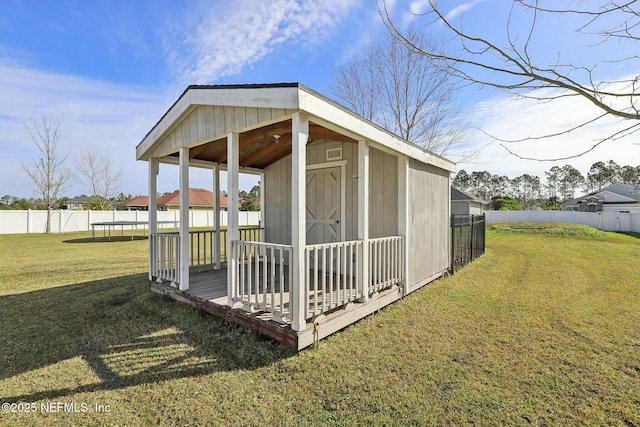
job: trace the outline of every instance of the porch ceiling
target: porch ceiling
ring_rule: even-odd
[[[239,144],[239,162],[241,167],[247,167],[263,169],[292,153],[292,123],[290,119],[249,131],[240,133]],[[190,148],[189,153],[190,160],[198,160],[223,164],[227,163],[227,138],[221,138]],[[358,143],[354,139],[317,124],[310,122],[309,127],[309,137],[308,144],[319,141],[327,140],[350,143]],[[178,158],[178,152],[171,155]]]

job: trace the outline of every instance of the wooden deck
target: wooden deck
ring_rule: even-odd
[[[307,327],[300,332],[293,331],[288,323],[283,324],[272,320],[272,313],[261,311],[251,313],[240,308],[232,308],[227,305],[227,269],[197,273],[192,273],[190,277],[190,290],[182,291],[165,283],[151,282],[150,286],[152,291],[169,297],[177,301],[188,304],[200,311],[205,312],[250,329],[257,335],[267,336],[297,350],[302,349],[395,301],[402,296],[402,289],[396,286],[373,295],[366,303],[352,303],[325,315],[320,315],[311,322],[307,323]]]

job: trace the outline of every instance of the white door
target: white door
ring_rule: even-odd
[[[341,167],[330,167],[320,169],[308,170],[306,177],[306,245],[341,241],[341,186]]]

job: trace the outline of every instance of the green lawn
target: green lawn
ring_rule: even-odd
[[[87,233],[52,235],[2,235],[0,242],[0,402],[35,404],[36,413],[0,413],[0,425],[345,425],[362,424],[395,425],[640,425],[640,238],[610,233],[575,232],[568,226],[549,233],[522,224],[488,231],[486,255],[446,279],[440,280],[298,354],[270,341],[258,341],[249,333],[149,292],[146,272],[147,240],[92,242]],[[105,412],[96,412],[96,405],[103,405]]]

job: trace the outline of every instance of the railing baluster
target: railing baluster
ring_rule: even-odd
[[[338,305],[342,305],[346,299],[344,293],[344,287],[342,284],[342,269],[339,267],[342,262],[342,255],[344,252],[344,248],[345,246],[343,242],[337,247],[336,260],[336,297]],[[342,294],[342,298],[340,298],[340,294]]]
[[[268,290],[267,281],[268,276],[267,253],[267,247],[262,246],[260,247],[261,255],[261,265],[263,289],[262,288],[263,296],[262,301],[265,311],[267,308],[267,288]]]
[[[275,295],[276,282],[275,281],[275,261],[277,252],[277,248],[271,248],[270,253],[271,254],[270,261],[270,266],[271,300],[271,308],[273,312],[281,312],[281,310],[277,308],[276,304]]]

